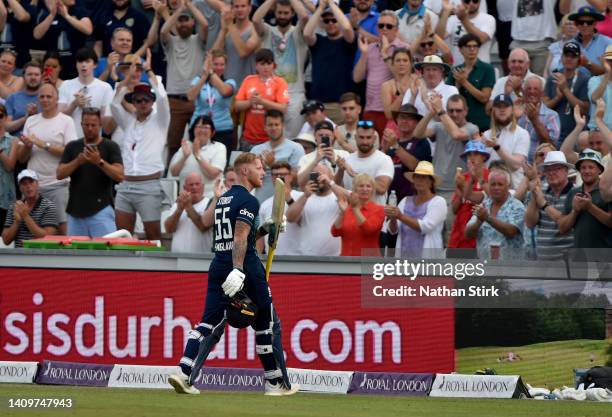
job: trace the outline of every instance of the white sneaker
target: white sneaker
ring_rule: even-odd
[[[196,395],[200,394],[200,391],[192,385],[188,385],[188,377],[181,372],[177,374],[173,374],[168,377],[168,383],[173,386],[175,391],[180,394],[189,394]]]
[[[299,384],[292,384],[290,389],[287,387],[284,382],[276,384],[275,385],[266,380],[265,383],[265,391],[264,395],[273,396],[286,396],[296,394],[299,390]]]

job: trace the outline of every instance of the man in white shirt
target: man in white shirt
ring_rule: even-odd
[[[290,206],[304,193],[292,189],[291,184],[293,177],[291,166],[287,161],[275,161],[271,166],[271,176],[273,182],[279,177],[285,184],[285,216]],[[275,253],[277,255],[300,255],[300,226],[296,223],[287,223],[285,232],[280,235]],[[271,217],[274,197],[273,195],[260,204],[259,215],[261,219],[266,219]],[[259,252],[263,253],[263,248],[268,253],[268,241],[267,237],[262,237],[257,242],[257,247]]]
[[[511,171],[512,189],[516,189],[520,183],[523,177],[523,165],[527,160],[530,144],[530,137],[528,132],[517,124],[513,103],[511,99],[508,95],[502,94],[493,99],[492,120],[491,129],[487,130],[483,135],[483,141],[490,149],[489,165],[492,161],[501,160],[505,161]]]
[[[423,4],[423,0],[405,0],[404,6],[400,9],[395,11],[399,22],[399,35],[402,40],[409,42],[418,39],[424,28],[426,21],[429,20],[432,29],[435,29],[438,24],[439,16],[430,10]]]
[[[433,93],[439,94],[442,98],[443,107],[446,108],[448,98],[459,93],[456,87],[451,85],[445,84],[445,75],[449,72],[450,68],[448,64],[444,63],[440,57],[435,55],[430,55],[425,57],[423,61],[415,64],[415,69],[422,70],[423,78],[419,82],[419,89],[414,97],[411,89],[407,90],[403,99],[402,104],[413,104],[421,115],[426,115],[428,111],[425,101],[429,99],[429,96]]]
[[[558,0],[516,0],[515,3],[512,21],[511,34],[513,40],[510,46],[511,49],[522,48],[529,54],[531,64],[530,67],[533,72],[539,75],[543,74],[548,54],[548,47],[557,35],[557,26],[555,18],[555,6]]]
[[[314,170],[315,166],[321,163],[328,165],[334,171],[337,167],[337,162],[338,158],[345,158],[350,154],[342,149],[334,149],[335,135],[335,127],[330,121],[324,120],[316,124],[314,132],[316,147],[314,151],[307,154],[302,157],[299,162],[298,179],[298,185],[303,188],[308,181],[310,173]]]
[[[357,129],[357,151],[350,154],[346,159],[342,158],[338,159],[338,169],[335,176],[335,181],[338,185],[352,191],[352,185],[353,177],[358,174],[366,173],[374,179],[375,183],[375,193],[374,201],[380,204],[385,204],[387,191],[390,185],[394,175],[394,165],[392,160],[388,155],[374,148],[375,140],[375,134],[374,123],[370,121],[359,121]]]
[[[202,221],[202,215],[210,202],[210,199],[204,197],[204,186],[202,174],[198,172],[192,172],[185,177],[183,189],[179,194],[176,201],[170,210],[172,214],[165,220],[164,224],[166,232],[173,233],[171,252],[194,253],[210,253],[212,246],[212,227],[206,227]]]
[[[82,137],[83,133],[81,125],[82,109],[86,107],[99,108],[102,118],[102,129],[107,132],[111,131],[113,123],[109,107],[113,97],[113,89],[109,84],[94,77],[94,70],[98,62],[98,58],[95,52],[91,49],[83,48],[76,53],[76,66],[78,74],[77,78],[64,81],[59,89],[59,110],[73,118],[78,138]]]
[[[147,61],[145,69],[152,84],[141,83],[134,86],[132,92],[127,94],[129,83],[133,82],[132,74],[135,70],[135,65],[131,66],[127,77],[117,87],[117,91],[111,105],[111,111],[115,121],[125,133],[122,145],[122,156],[124,164],[125,181],[116,187],[117,191],[115,204],[117,228],[133,232],[137,212],[142,219],[147,239],[156,240],[161,238],[160,224],[161,206],[163,195],[160,182],[161,175],[165,168],[163,158],[170,118],[168,98],[163,85],[154,74]],[[122,104],[124,98],[128,103],[132,103],[136,110],[134,114],[126,111]],[[156,107],[152,106],[156,100]],[[154,93],[152,86],[156,89]]]
[[[332,192],[331,185],[332,169],[327,165],[319,164],[314,167],[313,172],[318,174],[316,180],[309,180],[304,188],[304,193],[288,207],[286,214],[288,223],[297,223],[300,228],[300,237],[299,242],[301,255],[308,256],[340,256],[341,242],[340,238],[331,236],[331,227],[339,212],[339,208],[336,195]]]
[[[58,92],[54,85],[44,83],[39,90],[38,99],[41,112],[28,118],[25,123],[19,149],[18,156],[19,161],[28,163],[27,167],[38,174],[41,195],[50,200],[55,204],[57,218],[59,225],[59,233],[65,235],[67,231],[67,216],[66,212],[69,196],[69,185],[70,179],[57,180],[56,172],[66,145],[77,138],[74,122],[70,117],[60,112],[58,106]]]
[[[490,63],[490,52],[492,41],[496,28],[496,22],[494,17],[479,10],[482,0],[464,0],[464,4],[459,4],[453,7],[450,3],[445,3],[440,18],[437,29],[438,35],[446,39],[451,49],[453,56],[453,64],[458,65],[462,64],[464,59],[458,46],[459,39],[465,34],[470,33],[478,37],[481,44],[478,54],[478,59],[486,63]]]
[[[510,71],[509,75],[498,79],[495,84],[491,93],[491,97],[494,98],[501,94],[508,95],[513,102],[522,96],[522,90],[524,82],[529,76],[534,75],[529,69],[530,63],[529,55],[524,49],[516,48],[511,51],[508,59],[508,63]],[[488,104],[488,109],[492,104],[492,100]]]

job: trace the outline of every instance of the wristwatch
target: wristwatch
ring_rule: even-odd
[[[48,151],[50,149],[51,145],[51,143],[50,142],[46,142],[44,145],[44,150]]]
[[[445,110],[441,110],[441,111],[437,113],[437,116],[440,117],[447,113]]]
[[[101,159],[98,163],[98,165],[101,169],[104,165],[105,163],[105,161]]]
[[[493,150],[498,151],[500,149],[500,145],[498,143],[496,146],[495,144],[492,148]]]

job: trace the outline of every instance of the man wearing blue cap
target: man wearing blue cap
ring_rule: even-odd
[[[503,160],[507,164],[511,171],[512,182],[511,188],[515,189],[519,184],[523,176],[523,164],[527,159],[530,146],[530,136],[528,131],[518,125],[514,111],[514,107],[513,102],[509,95],[504,94],[500,94],[494,98],[491,116],[491,129],[487,130],[483,135],[483,140],[486,146],[490,147],[491,157],[490,161]]]
[[[543,101],[546,106],[558,113],[561,125],[560,136],[560,142],[569,135],[576,125],[573,115],[573,108],[578,104],[583,114],[587,113],[589,108],[588,93],[588,77],[577,70],[580,62],[581,53],[579,44],[574,41],[569,41],[563,47],[561,61],[563,67],[560,71],[555,71],[547,78],[544,93]]]
[[[595,26],[596,22],[602,21],[605,17],[594,8],[589,6],[579,7],[577,11],[569,16],[569,20],[574,21],[578,30],[578,34],[575,39],[582,49],[581,64],[581,72],[588,76],[595,75],[602,75],[605,71],[605,67],[600,63],[600,58],[605,52],[608,45],[612,44],[612,39],[604,35],[598,34]]]

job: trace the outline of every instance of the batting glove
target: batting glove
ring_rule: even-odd
[[[270,233],[271,228],[274,224],[274,219],[273,221],[272,217],[268,217],[263,223],[261,227],[266,233]],[[283,218],[281,223],[279,232],[282,233],[286,231],[287,224],[287,220],[285,215],[283,215]]]
[[[234,268],[227,277],[223,284],[222,283],[222,288],[224,292],[227,296],[232,297],[243,288],[245,276],[243,272],[236,268]]]

